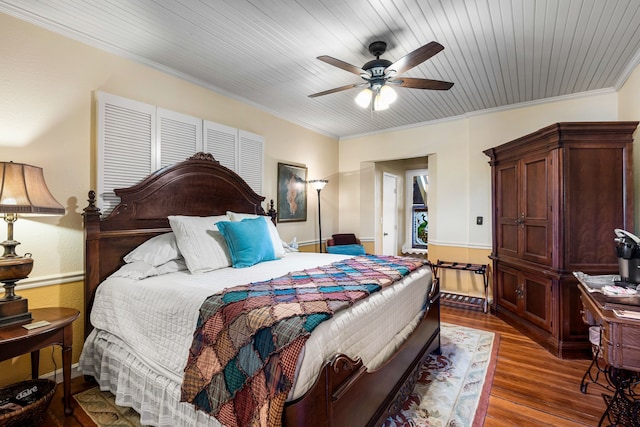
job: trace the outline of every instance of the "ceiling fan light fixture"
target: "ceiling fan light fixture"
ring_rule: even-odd
[[[365,88],[356,96],[355,100],[356,104],[362,108],[366,108],[370,105],[372,97],[372,93],[373,93],[370,88]]]
[[[382,95],[379,92],[375,95],[374,100],[373,107],[373,111],[380,111],[385,110],[389,108],[389,104],[385,102],[385,101]]]
[[[379,57],[386,51],[387,43],[380,41],[375,41],[369,45],[369,52],[376,58],[367,62],[361,68],[338,59],[325,55],[316,58],[331,65],[361,77],[365,83],[347,85],[309,95],[310,98],[326,95],[358,87],[368,86],[355,97],[355,101],[361,108],[365,109],[370,107],[372,111],[386,110],[397,98],[397,94],[394,89],[388,86],[393,85],[408,88],[427,90],[449,90],[454,83],[437,80],[407,77],[403,78],[397,76],[429,59],[445,48],[441,44],[433,41],[414,50],[393,63],[389,60]]]
[[[395,90],[391,87],[385,84],[379,90],[379,96],[384,103],[388,105],[392,104],[397,98],[397,94]]]

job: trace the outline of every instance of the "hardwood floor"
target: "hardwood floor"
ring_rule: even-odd
[[[442,306],[441,321],[496,332],[500,335],[498,358],[488,409],[485,420],[485,427],[542,426],[596,426],[605,407],[601,393],[602,389],[595,385],[589,385],[587,394],[582,394],[579,387],[581,379],[589,363],[587,360],[561,360],[554,357],[541,347],[504,322],[493,315],[481,312]],[[91,425],[75,414],[69,417],[63,417],[61,386],[59,386],[50,408],[60,422],[43,424],[38,427],[55,425],[71,427]],[[82,391],[93,384],[87,384],[82,377],[72,380],[72,392]]]
[[[587,394],[580,393],[580,382],[590,362],[586,360],[562,360],[557,358],[512,327],[493,315],[475,311],[446,307],[442,307],[441,321],[495,332],[500,335],[498,358],[488,409],[485,420],[485,427],[542,426],[597,426],[600,418],[606,407],[601,395],[603,389],[595,385],[587,386]]]

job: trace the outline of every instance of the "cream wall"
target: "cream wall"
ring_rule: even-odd
[[[31,252],[35,260],[33,271],[29,279],[19,283],[17,293],[29,298],[29,308],[63,305],[82,309],[83,236],[81,211],[86,206],[87,192],[96,188],[95,167],[95,91],[102,91],[246,130],[265,137],[265,170],[264,197],[276,199],[277,162],[301,164],[308,167],[309,178],[325,178],[331,181],[322,192],[322,224],[325,236],[337,231],[338,203],[338,141],[289,122],[266,112],[148,67],[72,40],[8,16],[0,14],[0,128],[0,160],[22,162],[42,167],[51,192],[66,208],[66,214],[61,217],[17,220],[14,237],[22,243],[17,249],[19,253]],[[304,222],[279,224],[279,233],[287,241],[296,236],[299,242],[314,242],[317,238],[317,196],[315,190],[309,189],[308,221]],[[0,386],[23,378],[29,373],[25,357],[0,363]],[[74,323],[75,338],[74,363],[79,354],[83,333],[80,320]],[[42,357],[41,373],[54,370],[48,357]],[[50,286],[24,289],[45,284]]]
[[[339,145],[340,171],[340,222],[339,227],[341,231],[354,230],[361,238],[370,239],[376,237],[376,227],[379,223],[379,218],[375,218],[374,206],[371,202],[376,191],[373,179],[360,179],[360,174],[368,174],[374,162],[429,156],[443,152],[448,154],[438,158],[438,171],[444,167],[457,169],[456,160],[461,156],[466,157],[466,128],[461,127],[459,123],[451,121],[434,125],[357,138],[342,140]],[[466,187],[459,174],[452,174],[447,180],[441,178],[442,186],[456,189],[461,182]],[[440,206],[439,202],[432,213],[430,208],[430,217],[435,219]],[[453,209],[448,213],[457,217],[459,212]],[[430,172],[433,165],[429,157]],[[359,193],[359,197],[352,196]]]

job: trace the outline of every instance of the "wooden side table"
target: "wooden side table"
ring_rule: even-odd
[[[68,308],[53,307],[55,308],[40,308],[31,310],[33,322],[44,321],[50,322],[48,325],[29,330],[25,329],[22,325],[13,325],[0,328],[0,361],[12,358],[27,353],[31,353],[31,361],[32,379],[39,378],[39,350],[52,345],[60,345],[62,349],[64,400],[64,411],[66,416],[72,414],[70,387],[71,383],[71,369],[73,334],[72,327],[73,321],[79,317],[79,310]]]

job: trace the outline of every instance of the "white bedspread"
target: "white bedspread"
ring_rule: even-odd
[[[293,271],[325,265],[348,257],[341,255],[306,253],[292,253],[279,260],[261,263],[249,268],[241,269],[227,268],[197,275],[184,271],[137,281],[123,278],[109,278],[99,286],[91,314],[91,321],[95,329],[87,341],[79,364],[83,372],[100,377],[100,371],[109,368],[97,366],[104,362],[96,354],[96,339],[105,340],[109,333],[127,355],[170,382],[172,392],[178,396],[170,396],[170,400],[179,401],[179,387],[201,304],[206,297],[228,287],[278,277]],[[425,267],[414,271],[397,285],[387,288],[357,303],[349,309],[339,312],[331,319],[319,325],[306,343],[298,365],[297,381],[289,398],[294,399],[301,396],[313,385],[323,364],[337,353],[361,358],[369,370],[374,370],[397,349],[418,323],[431,284],[431,270]],[[126,401],[134,394],[124,390],[112,390],[120,400],[119,404],[132,406],[140,412],[139,403]],[[162,425],[161,416],[143,414],[143,423]],[[112,378],[109,386],[101,383],[103,389],[115,387]]]

